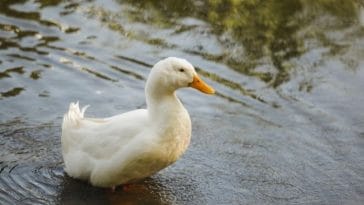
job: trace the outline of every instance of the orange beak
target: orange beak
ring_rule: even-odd
[[[189,86],[194,88],[204,93],[209,94],[214,94],[215,92],[215,90],[210,86],[206,83],[196,74],[197,75],[194,75],[192,83],[189,84]]]

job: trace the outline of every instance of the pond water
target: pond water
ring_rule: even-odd
[[[358,0],[278,1],[215,1],[211,0],[187,1],[154,1],[150,0],[124,1],[101,1],[19,0],[1,0],[0,8],[0,204],[298,204],[363,204],[364,198],[364,4]],[[191,115],[193,126],[192,142],[184,156],[173,165],[126,191],[119,189],[113,193],[70,178],[64,173],[60,147],[61,122],[70,102],[75,101],[91,105],[86,116],[105,117],[145,106],[144,85],[151,66],[159,60],[169,56],[186,58],[194,65],[202,77],[217,90],[216,96],[208,96],[191,89],[180,90],[178,94]]]

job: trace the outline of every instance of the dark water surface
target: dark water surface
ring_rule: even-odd
[[[364,196],[364,5],[360,0],[276,1],[214,1],[210,0],[190,1],[75,1],[43,0],[23,1],[1,0],[0,8],[0,204],[297,204],[363,204]],[[114,193],[69,178],[64,174],[60,146],[60,132],[61,120],[71,100],[91,105],[86,116],[104,117],[145,106],[143,87],[152,64],[167,56],[176,56],[188,59],[217,91],[216,96],[207,96],[190,89],[179,91],[179,95],[190,113],[193,123],[193,139],[188,151],[177,163],[125,191],[119,189]]]

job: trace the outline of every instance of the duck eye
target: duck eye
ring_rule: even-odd
[[[184,72],[185,70],[182,68],[179,69],[180,72]]]

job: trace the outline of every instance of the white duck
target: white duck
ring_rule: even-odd
[[[114,188],[118,185],[131,183],[135,181],[152,175],[176,161],[184,152],[189,145],[191,134],[191,121],[188,113],[174,92],[179,88],[192,87],[208,94],[213,94],[215,90],[201,80],[192,65],[184,59],[169,57],[155,64],[148,78],[145,89],[147,109],[138,109],[108,118],[98,119],[84,117],[85,107],[80,110],[78,103],[71,103],[69,110],[64,116],[62,128],[62,152],[65,165],[65,170],[69,176],[88,181],[94,186]]]

